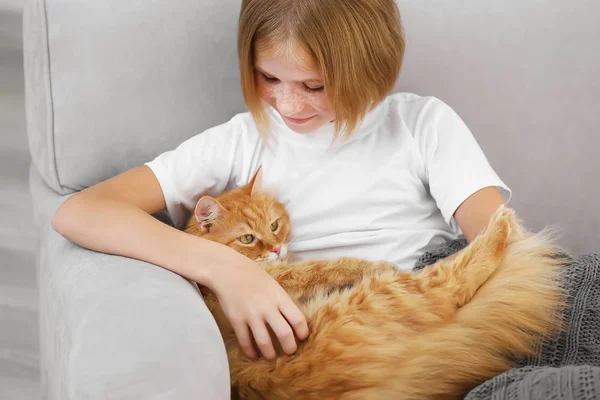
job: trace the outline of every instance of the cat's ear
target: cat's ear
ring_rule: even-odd
[[[209,232],[213,225],[214,221],[221,217],[225,211],[224,207],[215,199],[209,196],[204,196],[199,199],[195,208],[195,217],[198,223],[200,230],[205,233]]]
[[[252,196],[261,191],[262,189],[262,165],[257,171],[249,184],[251,196]]]

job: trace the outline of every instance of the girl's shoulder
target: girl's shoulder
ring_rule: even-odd
[[[408,92],[398,92],[390,95],[384,100],[387,104],[389,112],[393,114],[397,118],[402,119],[405,125],[412,131],[417,130],[431,124],[435,124],[441,118],[446,115],[454,115],[456,114],[450,106],[440,99],[434,96],[424,96]]]
[[[199,140],[222,141],[229,143],[233,140],[255,141],[259,139],[258,131],[254,120],[252,116],[249,112],[242,112],[235,114],[228,120],[220,124],[211,127],[196,135]]]
[[[389,95],[385,100],[394,111],[405,113],[420,113],[424,111],[444,111],[450,108],[444,101],[434,96],[424,96],[409,92],[397,92]]]

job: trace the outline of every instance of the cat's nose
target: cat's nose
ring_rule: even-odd
[[[281,246],[279,245],[273,247],[272,252],[276,253],[279,256],[281,252]]]

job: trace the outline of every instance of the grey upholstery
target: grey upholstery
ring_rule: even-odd
[[[30,186],[34,201],[35,218],[39,236],[38,271],[40,294],[41,375],[44,398],[61,400],[66,399],[228,399],[229,377],[225,349],[217,326],[195,286],[179,276],[159,267],[136,260],[89,251],[73,244],[55,232],[50,225],[51,216],[65,198],[52,191],[43,181],[33,166],[30,170]]]
[[[164,269],[141,262],[92,252],[71,244],[51,229],[50,220],[57,207],[72,193],[153,158],[189,137],[244,110],[239,89],[235,39],[239,0],[78,0],[27,0],[24,12],[24,48],[28,134],[32,158],[31,183],[39,242],[38,265],[40,296],[41,350],[43,389],[48,399],[63,399],[228,398],[227,362],[218,330],[194,286]],[[600,3],[587,1],[537,0],[451,0],[419,1],[399,0],[408,40],[405,66],[396,89],[439,97],[455,108],[468,124],[500,176],[513,190],[513,205],[533,230],[550,223],[560,226],[564,244],[575,253],[598,252],[600,227],[599,197],[600,163],[596,155],[600,144],[600,33],[596,21]]]
[[[151,159],[204,129],[223,122],[244,109],[239,87],[236,46],[236,29],[240,0],[180,0],[176,1],[108,0],[100,1],[28,0],[24,12],[24,40],[27,75],[26,85],[28,132],[34,164],[49,185],[58,192],[63,194],[84,188]]]

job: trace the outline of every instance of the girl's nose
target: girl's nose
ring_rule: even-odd
[[[277,100],[277,106],[281,114],[285,116],[292,117],[297,113],[303,110],[304,104],[300,96],[289,88],[283,87],[280,92]]]

